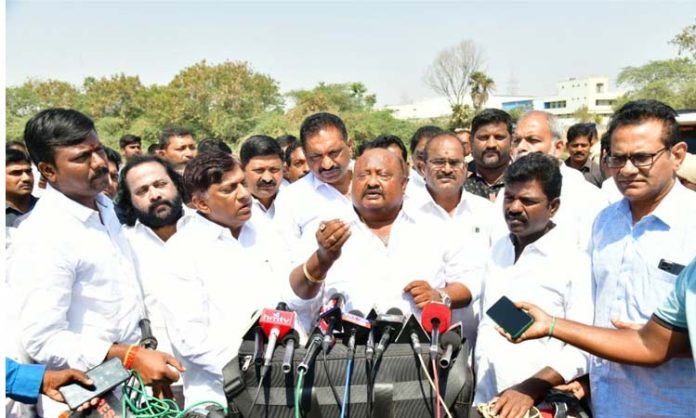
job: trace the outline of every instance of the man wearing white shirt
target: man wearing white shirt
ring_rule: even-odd
[[[409,175],[409,182],[405,194],[407,197],[421,195],[425,190],[424,165],[423,150],[427,140],[443,132],[443,129],[432,125],[427,125],[419,128],[412,136],[409,145],[411,156]]]
[[[49,184],[31,216],[21,224],[8,256],[7,274],[8,282],[19,294],[21,340],[26,352],[36,361],[54,368],[70,367],[85,370],[116,356],[128,366],[138,370],[147,383],[176,381],[180,375],[168,366],[183,370],[177,360],[170,355],[156,351],[136,349],[129,345],[137,343],[140,335],[137,322],[144,316],[142,297],[130,249],[109,199],[101,193],[109,181],[106,155],[91,120],[76,110],[48,109],[37,114],[27,124],[24,136],[30,155]]]
[[[286,187],[275,201],[275,210],[274,224],[286,246],[292,249],[292,260],[298,262],[310,255],[299,250],[299,243],[306,235],[313,236],[320,222],[325,219],[350,217],[352,212],[350,197],[352,145],[343,121],[337,116],[329,113],[318,113],[305,118],[300,130],[300,139],[311,173]]]
[[[183,376],[186,405],[208,400],[226,403],[223,390],[222,368],[236,355],[250,318],[256,310],[275,305],[281,300],[283,284],[287,287],[288,268],[283,272],[271,270],[266,258],[275,251],[262,243],[269,238],[269,234],[259,229],[263,224],[250,223],[252,198],[244,183],[244,174],[239,164],[226,153],[208,153],[200,155],[189,162],[184,174],[184,185],[198,211],[167,243],[163,281],[167,283],[161,299],[167,329],[174,351],[182,359],[187,370]]]
[[[382,312],[396,306],[406,314],[412,312],[417,314],[428,301],[449,299],[453,308],[461,307],[469,303],[471,296],[465,284],[468,279],[461,258],[436,229],[420,224],[402,208],[404,190],[407,182],[405,162],[389,150],[378,148],[366,150],[356,161],[352,189],[354,209],[352,216],[344,219],[323,220],[314,234],[301,244],[312,255],[293,270],[290,276],[290,283],[294,292],[301,300],[296,307],[305,326],[309,325],[323,302],[338,291],[346,296],[346,310],[359,309],[365,313],[375,306]]]
[[[493,204],[489,201],[464,190],[463,185],[466,178],[466,166],[464,160],[464,150],[460,140],[451,133],[443,132],[428,140],[423,150],[426,185],[425,192],[416,197],[411,197],[404,203],[412,212],[417,221],[427,227],[431,227],[440,232],[442,239],[449,240],[452,248],[465,247],[467,251],[462,251],[458,254],[466,258],[460,261],[467,269],[466,274],[475,279],[466,284],[471,293],[472,301],[468,306],[453,310],[453,320],[462,322],[464,334],[470,342],[470,348],[474,346],[478,321],[478,311],[476,307],[479,295],[484,263],[491,244],[491,231]]]
[[[249,191],[253,198],[253,215],[255,219],[267,218],[269,221],[273,219],[275,212],[274,202],[279,192],[283,179],[283,151],[275,139],[264,135],[254,135],[245,140],[240,149],[240,158]]]
[[[628,103],[615,114],[609,126],[609,153],[605,161],[623,198],[602,211],[594,222],[591,248],[595,305],[594,326],[611,327],[618,321],[625,323],[645,324],[674,288],[677,271],[667,267],[676,264],[687,265],[696,255],[696,217],[696,195],[682,186],[676,178],[676,173],[686,154],[686,143],[680,142],[675,110],[664,104],[656,101],[645,100]],[[659,416],[694,417],[693,401],[696,397],[696,377],[691,359],[675,358],[653,368],[623,365],[592,356],[590,370],[593,409],[595,417],[654,417]]]
[[[574,237],[579,249],[587,249],[594,219],[601,209],[607,206],[608,202],[597,188],[588,183],[580,172],[569,167],[562,163],[559,158],[564,148],[564,144],[562,139],[563,131],[556,116],[546,112],[538,111],[530,111],[521,117],[516,126],[512,141],[511,154],[513,161],[526,154],[533,152],[540,152],[558,159],[563,182],[561,197],[563,204],[559,209],[554,219],[558,228],[565,230],[567,234]],[[502,235],[506,234],[502,223],[497,224],[498,232]]]
[[[533,153],[516,160],[506,171],[504,195],[499,198],[503,201],[504,218],[511,234],[501,239],[494,244],[486,269],[482,299],[482,311],[486,311],[504,295],[513,300],[533,300],[557,317],[589,322],[593,314],[589,257],[551,221],[562,203],[560,197],[562,179],[557,161],[550,156]],[[517,345],[501,340],[492,319],[486,316],[481,319],[475,353],[476,379],[475,404],[486,403],[497,398],[493,410],[501,418],[520,417],[545,396],[547,390],[586,373],[588,356],[579,350],[556,340],[536,340],[534,345]]]

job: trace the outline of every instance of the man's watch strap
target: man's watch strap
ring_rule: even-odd
[[[439,288],[438,289],[434,289],[439,293],[441,300],[441,302],[447,306],[447,307],[451,307],[451,303],[452,303],[451,299],[445,290],[446,289]]]

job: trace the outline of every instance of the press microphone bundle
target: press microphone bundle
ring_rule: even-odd
[[[346,368],[343,400],[341,404],[340,418],[345,418],[347,410],[349,402],[349,391],[356,343],[361,343],[367,340],[367,336],[371,331],[372,327],[372,323],[363,317],[363,313],[358,310],[354,310],[349,313],[342,315],[341,319],[343,323],[344,337],[344,342],[347,346],[348,351]]]
[[[439,352],[439,338],[440,334],[446,331],[451,320],[451,311],[449,307],[444,304],[435,302],[430,302],[424,306],[421,317],[423,328],[431,334],[430,358],[432,367],[433,379],[436,393],[438,397],[440,396],[439,377],[436,360]],[[434,409],[436,412],[436,418],[441,418],[440,402],[434,401]]]

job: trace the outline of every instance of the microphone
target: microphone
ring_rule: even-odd
[[[450,368],[451,360],[453,353],[459,350],[462,343],[460,335],[457,335],[457,332],[449,331],[444,333],[440,339],[440,345],[444,351],[439,363],[441,368]]]
[[[404,318],[402,311],[397,308],[390,308],[386,314],[380,315],[377,317],[376,324],[376,328],[382,331],[381,337],[375,351],[375,363],[379,362],[383,354],[390,342],[392,342],[396,334],[403,328]]]
[[[302,372],[306,373],[310,368],[316,356],[321,348],[323,340],[322,334],[320,330],[316,329],[310,338],[306,352],[306,354],[297,368],[298,372]]]
[[[372,362],[374,354],[374,327],[371,327],[368,334],[367,340],[365,346],[365,358],[368,363]],[[378,315],[373,307],[368,314],[367,319],[373,324]]]
[[[139,325],[141,332],[141,338],[138,345],[147,349],[156,350],[158,343],[157,339],[154,336],[151,329],[151,323],[148,318],[144,318],[139,321]]]
[[[283,373],[287,374],[291,372],[292,368],[292,362],[294,357],[294,353],[295,349],[298,344],[299,340],[299,333],[293,329],[284,337],[281,343],[285,346],[285,352],[282,365],[282,369]]]
[[[325,321],[326,325],[326,330],[322,344],[322,351],[327,352],[334,342],[333,334],[335,330],[341,331],[341,325],[340,321],[341,317],[341,311],[344,305],[345,297],[340,293],[335,293],[323,308],[319,320],[321,321]]]
[[[344,344],[346,344],[348,348],[348,354],[349,358],[353,357],[356,344],[362,344],[366,341],[368,334],[372,327],[372,325],[369,320],[365,319],[361,311],[357,310],[354,310],[349,313],[343,313],[341,317],[344,334]]]
[[[421,342],[429,342],[429,337],[414,314],[410,314],[402,330],[396,338],[396,343],[410,343],[416,352],[420,354],[421,346]]]
[[[259,321],[259,325],[268,341],[263,359],[263,366],[261,376],[263,377],[270,366],[274,350],[278,339],[282,339],[288,332],[292,330],[296,317],[295,313],[290,311],[274,309],[263,309]]]
[[[264,334],[262,328],[258,325],[254,330],[254,351],[252,357],[252,362],[259,364],[262,362],[263,358],[264,338]]]
[[[426,332],[431,332],[431,337],[430,356],[431,360],[435,360],[438,354],[439,348],[439,337],[440,333],[444,333],[450,325],[451,317],[451,309],[444,304],[437,302],[429,302],[424,307],[422,311],[421,320],[423,327]]]

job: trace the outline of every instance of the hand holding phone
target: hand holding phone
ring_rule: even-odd
[[[533,324],[534,320],[529,314],[518,308],[505,296],[502,296],[498,301],[487,310],[486,314],[497,324],[511,336],[514,341],[516,339]]]
[[[87,371],[87,375],[93,383],[93,388],[87,388],[77,383],[69,384],[58,389],[71,410],[75,409],[94,398],[98,397],[111,390],[125,381],[130,377],[130,372],[122,366],[121,359],[113,358]]]

